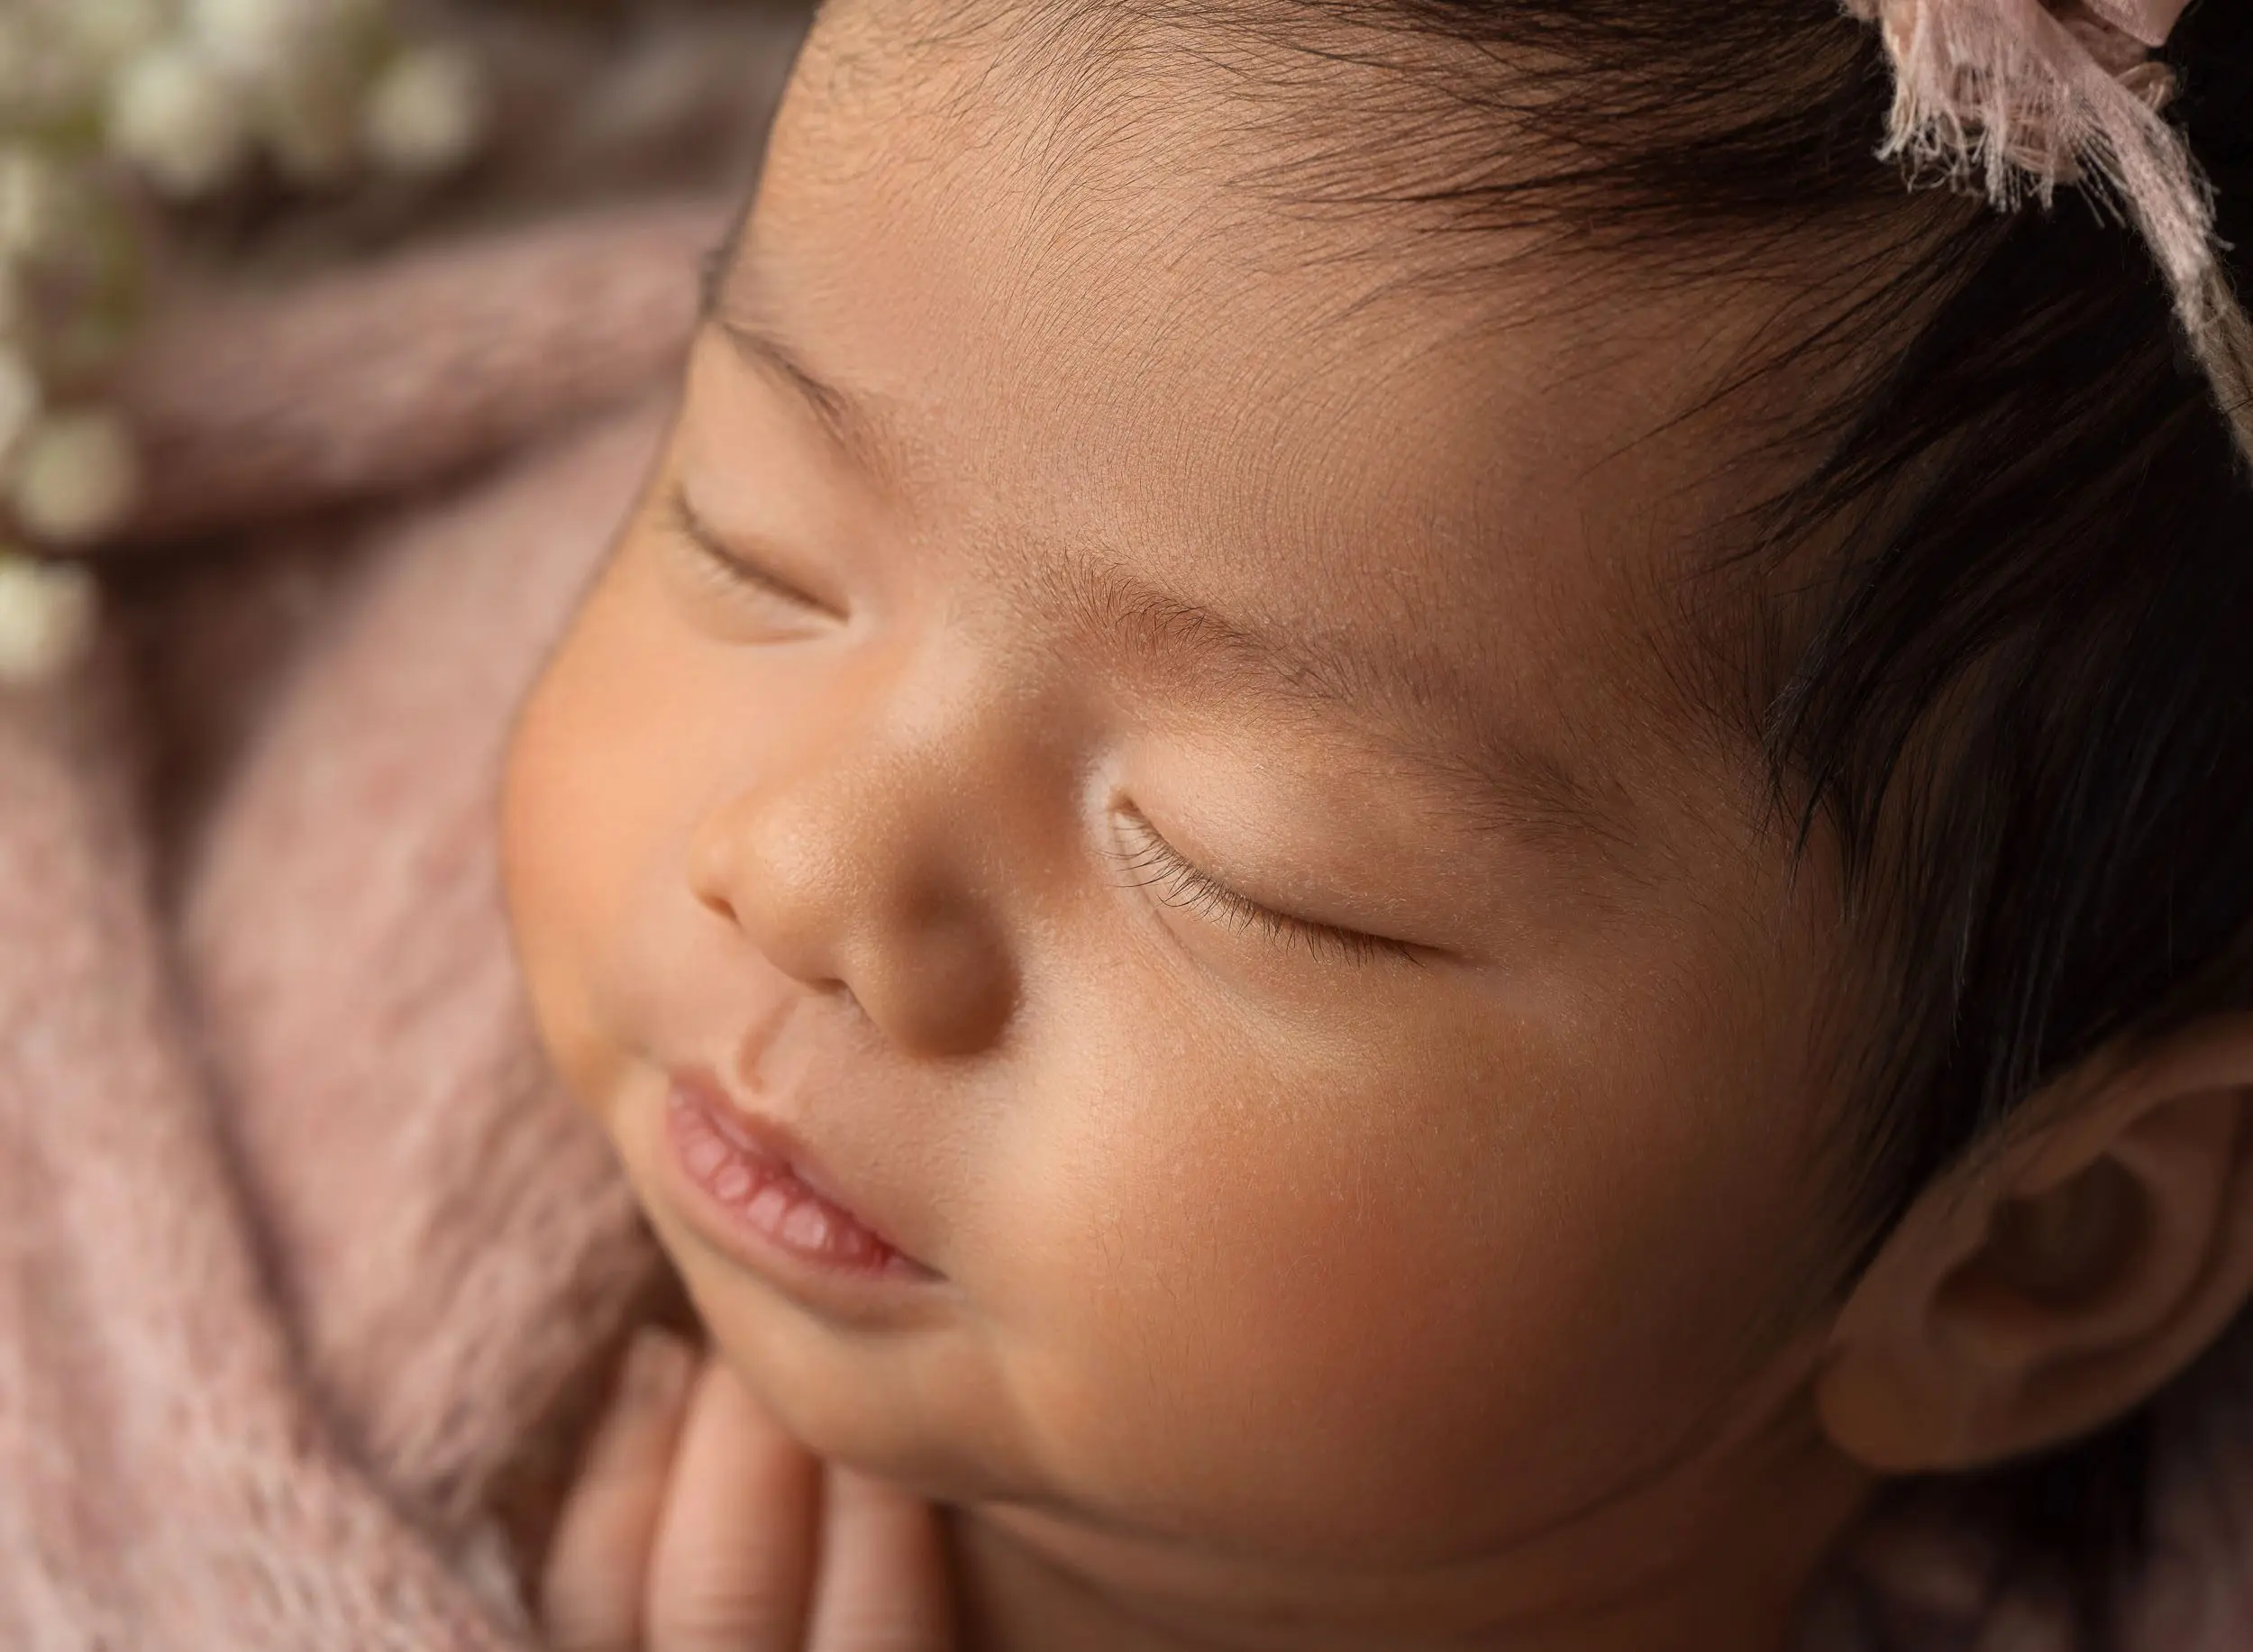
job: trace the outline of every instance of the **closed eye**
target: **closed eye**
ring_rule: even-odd
[[[1231,928],[1250,932],[1277,945],[1302,945],[1314,954],[1364,963],[1388,958],[1422,963],[1422,950],[1406,942],[1291,915],[1252,900],[1196,867],[1168,843],[1147,819],[1131,808],[1119,810],[1122,846],[1114,852],[1131,886],[1147,889],[1163,904]]]
[[[844,618],[835,607],[756,563],[734,548],[696,511],[681,484],[674,483],[664,497],[665,525],[685,544],[697,552],[700,570],[733,592],[749,594],[833,619]]]

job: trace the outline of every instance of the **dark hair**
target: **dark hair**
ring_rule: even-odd
[[[1908,196],[1898,171],[1875,160],[1892,91],[1880,42],[1827,0],[1307,0],[1297,14],[1398,38],[1439,32],[1510,53],[1510,73],[1479,73],[1479,50],[1449,73],[1450,143],[1397,141],[1384,200],[1439,210],[1453,227],[1540,225],[1599,255],[1664,243],[1675,268],[1749,272],[1781,257],[1813,295],[1792,339],[1795,362],[1828,365],[1812,469],[1763,511],[1752,556],[1767,580],[1770,645],[1747,658],[1753,718],[1783,802],[1837,844],[1852,918],[1885,999],[1848,1145],[1858,1178],[1852,1248],[1865,1260],[1924,1185],[2029,1097],[2101,1049],[2253,1000],[2253,487],[2211,385],[2188,357],[2155,262],[2133,233],[2075,190],[2010,216],[1947,195]],[[2075,1600],[2088,1644],[2109,1638],[2112,1587],[2142,1549],[2150,1428],[2134,1418],[2084,1443],[1963,1487],[2017,1569],[2041,1568]],[[2171,110],[2215,187],[2223,237],[2253,244],[2253,7],[2211,0],[2192,6],[2165,55],[2181,78]],[[1538,137],[1466,155],[1460,134],[1484,129]]]

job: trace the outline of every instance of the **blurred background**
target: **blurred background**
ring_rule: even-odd
[[[748,183],[807,8],[788,0],[0,0],[0,682],[54,677],[87,645],[95,598],[87,579],[56,556],[150,527],[146,440],[111,394],[158,317],[193,309],[203,296],[300,287],[323,274],[482,231],[497,233],[640,199],[726,200]]]
[[[353,570],[364,523],[469,477],[652,377],[657,353],[678,343],[700,251],[749,183],[810,5],[793,0],[0,0],[0,689],[64,678],[106,634],[124,639],[150,692],[151,794],[162,823],[192,816],[290,656],[292,641]],[[526,288],[552,318],[520,322],[503,285]]]
[[[789,0],[0,0],[0,245],[15,299],[38,286],[58,357],[99,354],[98,329],[127,321],[143,278],[168,280],[242,264],[274,269],[364,253],[466,222],[515,218],[638,191],[729,187],[747,175],[807,8]],[[65,374],[87,361],[57,359],[48,365]]]
[[[698,276],[749,185],[808,10],[791,0],[0,0],[0,1646],[445,1645],[469,1615],[433,1566],[459,1573],[504,1620],[520,1612],[561,1486],[632,1327],[686,1311],[599,1136],[560,1092],[525,1018],[498,894],[495,798],[512,713],[648,472],[698,316]],[[219,1550],[257,1568],[281,1556],[302,1593],[208,1584]],[[427,1633],[391,1621],[421,1600]]]
[[[418,235],[523,219],[637,194],[733,192],[747,181],[808,10],[793,0],[56,0],[75,13],[118,4],[178,13],[192,26],[196,12],[292,14],[300,21],[325,10],[347,18],[333,37],[358,64],[323,63],[316,46],[293,65],[282,48],[272,116],[254,132],[211,186],[167,191],[161,178],[147,178],[151,194],[173,201],[169,258],[183,276],[250,263],[273,270],[372,253]],[[292,155],[292,105],[311,105],[326,129]]]

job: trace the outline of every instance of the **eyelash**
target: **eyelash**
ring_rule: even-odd
[[[1287,915],[1247,899],[1196,867],[1168,843],[1145,817],[1128,808],[1120,817],[1132,845],[1114,852],[1134,887],[1150,890],[1162,903],[1258,935],[1278,945],[1306,946],[1311,953],[1363,963],[1387,957],[1420,963],[1418,950],[1407,943]]]
[[[1363,963],[1387,957],[1420,963],[1417,950],[1406,943],[1281,913],[1244,897],[1196,867],[1170,844],[1143,816],[1129,810],[1122,816],[1136,846],[1116,853],[1133,886],[1152,890],[1164,904],[1257,934],[1272,943],[1305,945],[1312,953]],[[748,591],[798,607],[820,607],[819,604],[734,555],[695,514],[678,488],[666,497],[668,525],[679,538],[698,553],[699,566],[710,579],[734,592]]]
[[[699,572],[731,595],[748,593],[805,611],[827,612],[821,603],[735,555],[693,511],[680,488],[670,489],[665,499],[666,525],[676,537],[697,553]]]

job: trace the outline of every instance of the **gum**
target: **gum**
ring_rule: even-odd
[[[893,1262],[896,1253],[854,1217],[800,1183],[789,1171],[727,1139],[694,1105],[675,1104],[670,1119],[681,1163],[693,1182],[743,1225],[780,1248],[820,1264],[858,1270],[881,1270]]]

